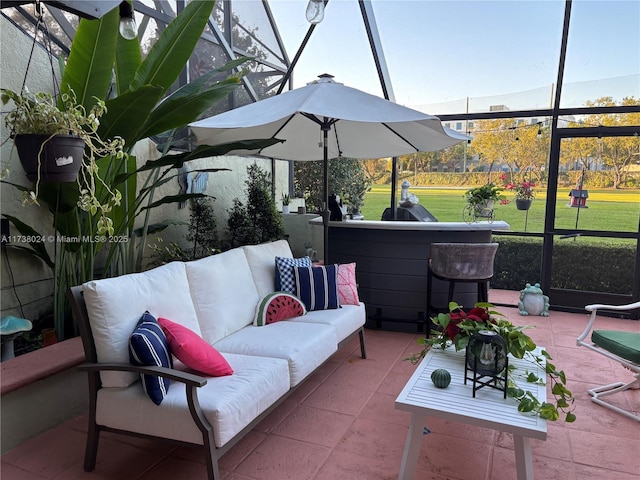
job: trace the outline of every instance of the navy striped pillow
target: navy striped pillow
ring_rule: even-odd
[[[172,360],[165,334],[155,318],[147,311],[142,316],[129,340],[129,352],[130,362],[135,365],[146,366],[160,366],[169,368],[173,367]],[[155,404],[159,405],[166,396],[170,385],[170,380],[166,378],[143,374],[142,379],[143,389]]]
[[[304,303],[308,311],[318,310],[335,309],[340,308],[338,297],[337,275],[338,269],[338,265],[327,265],[329,266],[307,267],[293,267],[296,286],[296,294]]]

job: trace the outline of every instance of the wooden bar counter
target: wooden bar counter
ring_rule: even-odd
[[[366,306],[369,327],[386,328],[396,324],[417,324],[419,331],[430,327],[426,313],[427,267],[431,243],[449,242],[470,243],[491,242],[492,230],[509,230],[509,224],[503,221],[470,223],[460,222],[370,221],[366,220],[349,220],[341,222],[329,222],[329,263],[347,263],[356,262],[356,274],[360,299]],[[457,283],[454,300],[466,307],[472,307],[476,300],[476,284]],[[434,279],[433,292],[433,302],[436,306],[446,308],[448,283]],[[322,221],[318,218],[309,222],[322,228]]]

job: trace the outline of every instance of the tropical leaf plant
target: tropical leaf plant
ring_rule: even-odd
[[[47,261],[44,245],[30,245],[33,253],[54,268],[54,313],[58,338],[65,338],[64,321],[67,308],[64,300],[67,287],[93,279],[96,271],[95,260],[101,250],[106,249],[103,275],[118,275],[142,270],[146,236],[150,227],[150,212],[154,207],[201,196],[190,194],[156,198],[156,188],[175,176],[176,170],[187,161],[223,154],[237,148],[238,144],[215,146],[202,146],[192,152],[169,155],[172,133],[159,160],[149,160],[138,168],[136,159],[131,153],[136,143],[153,135],[176,130],[197,119],[206,109],[232,92],[240,83],[241,73],[231,73],[222,81],[212,82],[223,73],[237,69],[250,58],[239,58],[170,93],[170,89],[186,65],[210,17],[214,2],[188,2],[186,7],[165,29],[143,60],[138,40],[125,40],[118,33],[118,13],[117,9],[96,20],[81,19],[66,63],[62,69],[61,92],[74,90],[78,103],[87,108],[103,100],[107,110],[101,119],[98,134],[103,138],[122,137],[125,141],[126,158],[118,159],[111,157],[96,160],[101,176],[110,189],[120,191],[122,202],[109,212],[114,234],[108,237],[98,235],[96,221],[76,206],[80,193],[73,183],[49,184],[40,189],[40,197],[52,213],[55,232],[62,238],[91,239],[87,241],[55,243],[54,259]],[[273,140],[241,142],[243,148],[260,148],[273,144]],[[13,217],[9,220],[20,230],[37,232]],[[163,226],[155,223],[151,228],[156,232]],[[97,188],[96,195],[108,193]]]

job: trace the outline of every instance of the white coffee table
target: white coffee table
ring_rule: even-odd
[[[396,400],[395,408],[413,413],[407,438],[399,476],[399,480],[412,480],[414,476],[424,428],[426,424],[427,417],[431,416],[511,433],[514,440],[518,480],[533,480],[533,469],[531,452],[529,438],[546,440],[547,426],[546,421],[537,416],[522,414],[517,411],[517,402],[511,398],[503,399],[503,392],[487,387],[482,388],[476,392],[476,397],[472,398],[471,380],[464,386],[464,351],[456,352],[452,346],[446,349],[432,348],[418,366],[416,370]],[[530,391],[542,402],[546,401],[546,386],[525,382],[525,370],[536,372],[540,378],[546,378],[545,371],[530,361],[510,358],[510,364],[517,366],[514,375],[522,379],[518,384]],[[430,378],[432,371],[442,367],[451,373],[452,380],[450,385],[445,389],[436,388]]]

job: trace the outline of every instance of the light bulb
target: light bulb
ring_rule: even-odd
[[[323,20],[324,16],[324,10],[325,6],[324,4],[324,0],[310,0],[307,6],[306,13],[306,19],[312,24],[318,24]]]
[[[120,4],[119,9],[120,18],[119,27],[119,32],[122,37],[128,40],[134,40],[137,36],[137,26],[134,17],[133,8],[129,2],[125,0]]]
[[[134,40],[137,36],[137,27],[136,23],[134,19],[125,17],[120,20],[119,28],[119,32],[122,37],[128,40]]]
[[[489,365],[493,364],[495,360],[495,356],[494,351],[490,343],[483,343],[480,354],[479,358],[480,362],[484,365]]]

